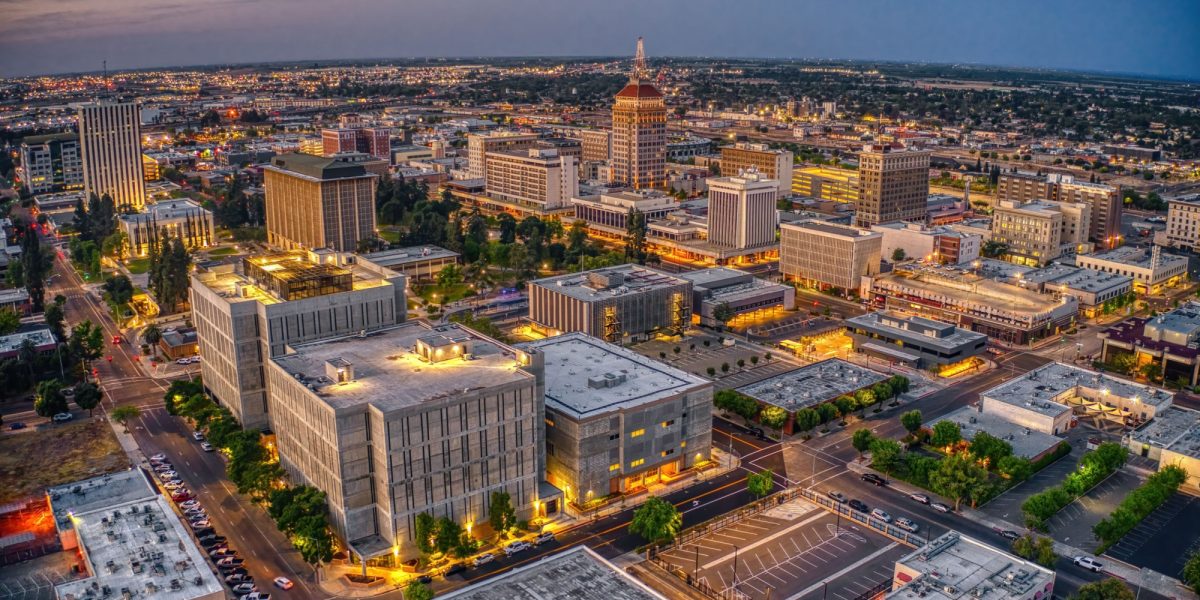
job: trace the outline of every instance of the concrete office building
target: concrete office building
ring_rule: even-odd
[[[1102,417],[1124,426],[1134,426],[1153,419],[1157,413],[1171,406],[1173,394],[1161,389],[1062,363],[1050,363],[980,393],[982,411],[1036,431],[1054,435],[1064,434],[1070,427],[1074,412]]]
[[[997,201],[1007,200],[1020,203],[1044,201],[1051,201],[1066,204],[1081,204],[1089,206],[1091,219],[1085,236],[1100,248],[1109,249],[1120,245],[1121,200],[1118,188],[1107,185],[1076,181],[1072,175],[1054,174],[1040,175],[1028,173],[1007,173],[1001,175],[998,181],[996,196]]]
[[[636,211],[643,215],[648,223],[664,219],[673,212],[680,210],[681,206],[677,199],[657,190],[620,190],[606,192],[599,194],[573,198],[572,203],[575,208],[575,218],[587,222],[591,234],[606,238],[612,241],[623,241],[627,232],[627,220],[631,211]]]
[[[727,177],[738,176],[744,172],[755,171],[771,181],[777,187],[777,197],[781,198],[790,195],[793,176],[793,153],[786,150],[771,149],[767,144],[747,143],[738,143],[733,145],[721,147],[721,174]]]
[[[1168,199],[1168,206],[1166,230],[1155,236],[1155,243],[1175,248],[1181,248],[1195,251],[1200,248],[1200,195],[1187,197]]]
[[[375,193],[378,177],[366,171],[364,166],[347,161],[300,154],[286,154],[275,157],[264,169],[265,201],[268,243],[287,250],[328,248],[342,252],[355,252],[360,241],[375,236]]]
[[[871,231],[878,233],[882,236],[881,254],[884,260],[896,262],[893,258],[898,250],[903,251],[903,260],[912,259],[948,264],[962,264],[969,263],[979,258],[983,239],[979,235],[960,232],[946,226],[927,227],[919,223],[896,222],[871,226]]]
[[[708,179],[708,239],[710,243],[741,249],[765,247],[776,244],[776,232],[778,224],[778,212],[776,208],[776,196],[777,182],[752,169],[747,169],[737,176]]]
[[[643,266],[628,264],[585,272],[545,278],[529,282],[529,317],[533,327],[551,335],[578,331],[616,344],[647,338],[658,332],[679,334],[691,324],[692,294],[691,283],[685,279]]]
[[[1032,270],[1019,275],[1016,281],[1009,282],[1026,289],[1031,289],[1042,293],[1074,297],[1078,302],[1082,313],[1089,318],[1103,314],[1104,304],[1132,291],[1132,279],[1127,276],[1058,264],[1053,264],[1042,269]]]
[[[1125,434],[1123,441],[1133,454],[1157,461],[1159,469],[1169,465],[1179,466],[1187,472],[1188,476],[1185,486],[1193,490],[1200,485],[1200,412],[1176,406],[1171,406],[1157,414],[1153,420],[1132,431]]]
[[[564,492],[566,501],[582,510],[605,497],[644,490],[650,485],[674,480],[692,468],[706,464],[710,460],[713,383],[610,343],[576,332],[533,342],[520,346],[544,354],[545,366],[546,453],[547,481]]]
[[[876,224],[898,221],[923,221],[926,216],[926,204],[929,193],[929,176],[930,152],[895,147],[888,145],[866,145],[859,155],[859,197],[854,223],[860,227],[869,227]]]
[[[1077,256],[1075,262],[1077,266],[1098,271],[1126,276],[1133,280],[1133,291],[1141,294],[1156,295],[1165,293],[1166,289],[1187,281],[1188,277],[1188,260],[1186,256],[1163,254],[1158,246],[1148,249],[1125,246],[1098,254]]]
[[[740,316],[774,312],[778,309],[791,310],[795,309],[795,287],[784,285],[756,278],[749,273],[725,267],[713,267],[706,269],[681,273],[679,277],[692,283],[692,304],[696,321],[705,326],[726,325],[716,320],[714,316],[719,307],[727,306],[735,313],[734,324]]]
[[[1078,250],[1085,237],[1090,219],[1090,205],[1047,202],[1031,202],[1025,203],[1001,200],[994,207],[992,223],[992,240],[1007,245],[1007,259],[1018,264],[1037,266],[1043,265],[1063,254],[1065,250]]]
[[[404,276],[351,256],[321,250],[242,258],[241,262],[200,264],[193,270],[189,294],[193,321],[198,333],[200,350],[205,359],[201,371],[206,389],[246,427],[265,427],[268,421],[263,363],[284,352],[287,346],[389,327],[406,319],[405,284]]]
[[[78,105],[78,128],[80,149],[83,166],[84,189],[87,194],[101,196],[108,194],[119,209],[141,210],[146,201],[141,146],[139,105],[134,102],[103,101]]]
[[[460,261],[460,254],[437,246],[424,246],[392,249],[359,255],[377,266],[403,274],[409,282],[422,282],[434,280],[443,269],[451,265],[457,265]]]
[[[1102,341],[1100,359],[1104,362],[1111,362],[1118,358],[1131,356],[1135,365],[1141,366],[1151,363],[1157,364],[1161,367],[1165,382],[1187,381],[1189,386],[1200,384],[1200,303],[1192,301],[1168,312],[1151,318],[1137,317],[1124,320],[1101,332],[1099,336]]]
[[[636,189],[666,187],[667,110],[662,93],[653,85],[646,64],[641,38],[639,38],[637,55],[629,83],[616,94],[612,112],[612,178],[614,183]]]
[[[880,311],[849,318],[844,321],[847,333],[853,341],[855,350],[889,361],[898,362],[914,368],[938,367],[957,363],[985,353],[988,339],[987,335],[958,327],[953,324],[924,318]]]
[[[863,278],[879,273],[881,260],[882,238],[880,234],[858,228],[832,224],[814,220],[807,220],[794,223],[785,223],[780,225],[780,270],[786,280],[799,282],[804,285],[826,288],[835,287],[848,291],[859,290]]]
[[[178,199],[163,200],[147,205],[144,212],[117,215],[120,229],[126,234],[129,252],[134,256],[147,256],[151,241],[158,241],[165,231],[168,237],[180,239],[190,249],[203,248],[213,245],[217,240],[212,213],[190,199]]]
[[[365,153],[390,165],[392,159],[390,140],[390,130],[383,128],[371,128],[357,127],[351,128],[323,129],[321,133],[323,156],[328,157],[344,153]]]
[[[414,541],[415,517],[422,513],[448,517],[465,526],[486,519],[491,492],[508,492],[521,520],[533,515],[534,503],[554,495],[541,489],[545,443],[542,359],[535,350],[518,350],[458,325],[431,326],[422,322],[410,322],[379,331],[290,347],[288,354],[273,357],[266,365],[272,428],[275,432],[281,464],[295,482],[313,486],[327,493],[332,528],[353,552],[366,559],[390,555],[402,561],[420,554]]]
[[[895,562],[891,592],[884,595],[884,600],[1042,600],[1054,597],[1055,572],[954,531],[949,531]]]
[[[439,596],[440,600],[545,600],[553,598],[569,598],[573,600],[669,600],[665,596],[652,589],[616,565],[605,559],[587,546],[581,545],[533,561]]]
[[[612,155],[612,131],[600,129],[585,129],[579,131],[577,136],[581,143],[581,162],[606,162],[610,160]]]
[[[802,196],[843,203],[856,203],[859,199],[859,175],[857,171],[832,167],[817,166],[794,169],[791,187],[792,193]]]
[[[495,132],[484,134],[467,134],[468,165],[468,177],[472,179],[486,179],[486,158],[489,153],[505,151],[516,151],[527,150],[536,146],[540,136],[532,133],[500,132]]]
[[[544,211],[565,208],[571,206],[571,199],[579,194],[578,166],[575,157],[561,156],[553,149],[532,148],[524,151],[489,152],[485,156],[485,190],[488,195],[499,200]]]
[[[21,163],[18,169],[19,176],[29,194],[41,194],[83,189],[84,183],[83,165],[78,134],[70,133],[61,133],[48,135],[26,137],[22,140],[20,148]]]

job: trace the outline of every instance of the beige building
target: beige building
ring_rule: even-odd
[[[644,57],[640,51],[642,46],[639,38],[639,53],[632,76],[628,84],[617,93],[612,110],[612,180],[617,184],[636,188],[665,188],[666,180],[667,110],[662,93],[652,84],[647,72]]]
[[[359,163],[300,154],[285,154],[274,158],[264,170],[265,203],[268,243],[288,250],[328,248],[342,252],[355,252],[359,241],[375,237],[375,194],[378,178]]]
[[[646,339],[660,331],[678,334],[690,326],[692,309],[692,286],[690,281],[648,267],[628,264],[578,273],[544,278],[528,282],[529,316],[532,326],[550,336],[577,331],[615,343]]]
[[[1158,295],[1188,279],[1188,257],[1162,253],[1159,246],[1153,246],[1150,250],[1128,246],[1123,246],[1107,252],[1076,257],[1076,266],[1098,271],[1128,276],[1133,280],[1133,291],[1142,294]]]
[[[82,159],[84,191],[89,195],[110,195],[118,209],[141,210],[146,202],[140,131],[140,106],[135,102],[103,101],[77,105],[80,155]]]
[[[332,528],[353,552],[367,559],[391,555],[395,561],[419,556],[414,534],[417,514],[451,518],[466,529],[487,519],[491,492],[507,491],[520,519],[532,517],[535,503],[551,499],[542,493],[545,425],[542,356],[535,350],[518,350],[455,324],[434,327],[420,321],[374,332],[291,347],[287,354],[267,361],[271,425],[276,434],[280,462],[294,482],[313,486],[327,493]]]
[[[1085,237],[1103,249],[1113,248],[1120,245],[1121,233],[1120,229],[1121,203],[1119,189],[1108,185],[1077,181],[1071,175],[1055,174],[1040,175],[1029,173],[1010,173],[1001,175],[998,181],[996,199],[1020,202],[1051,201],[1066,204],[1083,204],[1090,207],[1091,220]]]
[[[612,131],[597,129],[581,130],[578,135],[582,145],[582,162],[608,162],[612,156]]]
[[[856,203],[859,199],[859,175],[857,171],[831,167],[816,166],[793,170],[791,190],[794,194],[842,203]]]
[[[1159,412],[1152,421],[1135,430],[1126,433],[1123,440],[1133,454],[1157,461],[1159,469],[1171,465],[1178,466],[1186,471],[1188,476],[1185,486],[1193,490],[1200,485],[1200,412],[1177,406],[1172,406]]]
[[[777,244],[776,233],[778,223],[778,212],[776,206],[778,182],[754,170],[749,170],[737,176],[709,179],[708,241],[714,244],[741,249],[756,248]]]
[[[1034,266],[1040,266],[1059,256],[1061,252],[1063,227],[1063,213],[1046,203],[1021,203],[1010,201],[999,201],[994,209],[992,223],[992,240],[1008,246],[1008,258],[1012,262]]]
[[[746,171],[755,170],[766,178],[773,180],[777,187],[779,197],[789,196],[793,174],[793,153],[786,150],[771,149],[767,144],[747,143],[739,143],[721,148],[720,168],[723,176],[737,176]]]
[[[565,208],[571,206],[571,199],[579,193],[578,165],[575,157],[561,156],[553,149],[532,148],[522,151],[510,151],[490,152],[485,155],[485,190],[488,195],[499,200],[544,211]]]
[[[389,327],[406,319],[405,277],[360,258],[324,251],[300,252],[243,258],[240,262],[197,266],[191,275],[190,302],[201,354],[204,358],[201,371],[206,389],[247,428],[267,426],[266,383],[263,370],[265,361],[284,352],[287,346]]]
[[[881,234],[857,228],[814,220],[784,223],[780,225],[780,270],[786,280],[799,282],[804,285],[822,288],[839,288],[846,291],[857,291],[861,286],[862,278],[878,274],[881,262],[882,240]]]
[[[145,256],[149,251],[151,241],[157,241],[165,232],[168,237],[181,239],[188,248],[193,249],[211,246],[217,242],[213,217],[212,213],[189,198],[162,200],[147,205],[144,212],[117,215],[120,230],[126,233],[129,252],[135,256]]]
[[[869,227],[876,224],[898,221],[924,221],[926,217],[927,202],[929,193],[929,178],[930,152],[892,147],[888,145],[867,145],[859,155],[859,197],[854,223],[861,227]]]
[[[1176,248],[1182,248],[1195,251],[1200,247],[1200,195],[1186,198],[1176,198],[1168,201],[1167,223],[1165,231],[1156,237],[1156,243]]]
[[[468,165],[467,169],[470,179],[480,179],[486,177],[486,158],[488,154],[493,152],[526,150],[536,146],[539,139],[538,134],[509,132],[496,132],[488,134],[467,134]]]

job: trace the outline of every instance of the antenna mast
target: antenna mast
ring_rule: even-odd
[[[647,75],[647,68],[643,42],[643,38],[639,36],[637,40],[636,52],[634,61],[633,78],[636,80],[644,79]]]

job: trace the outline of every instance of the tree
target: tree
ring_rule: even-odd
[[[864,409],[868,406],[875,403],[876,399],[876,393],[871,389],[859,389],[854,395],[856,401],[859,407]]]
[[[123,231],[117,231],[104,238],[101,244],[101,251],[102,255],[115,259],[119,259],[123,257],[127,246],[128,238],[127,234]]]
[[[987,481],[987,472],[973,461],[960,455],[954,454],[942,459],[937,469],[929,475],[931,487],[934,491],[952,500],[956,511],[960,507],[961,501],[967,497],[972,489],[984,485]]]
[[[447,517],[442,517],[438,519],[435,538],[435,544],[436,548],[439,552],[446,553],[459,545],[461,537],[464,532],[457,522]]]
[[[653,495],[635,511],[630,523],[629,531],[652,543],[660,543],[669,541],[675,538],[678,534],[682,525],[682,515],[673,504]]]
[[[1009,248],[1007,244],[994,240],[989,240],[982,245],[981,249],[981,253],[984,257],[991,258],[999,258],[1008,252]]]
[[[461,268],[454,264],[444,266],[438,274],[437,278],[439,285],[446,286],[451,286],[463,282],[463,276]]]
[[[736,316],[735,312],[728,302],[723,302],[715,307],[712,313],[713,319],[719,323],[719,328],[727,326],[728,322]]]
[[[871,445],[875,438],[873,432],[867,428],[860,428],[852,433],[852,446],[858,451],[860,459],[865,452],[871,448]]]
[[[10,308],[0,309],[0,335],[8,335],[16,331],[20,325],[20,315],[14,310]]]
[[[1103,580],[1087,583],[1081,586],[1076,594],[1072,596],[1070,600],[1135,600],[1135,596],[1125,583],[1115,578],[1107,578]]]
[[[1035,536],[1031,534],[1027,534],[1013,541],[1012,548],[1013,553],[1023,558],[1034,561],[1047,568],[1053,568],[1058,558],[1053,546],[1053,540],[1048,537]]]
[[[1006,441],[996,437],[984,431],[979,431],[972,439],[970,443],[970,452],[976,459],[984,462],[986,466],[995,467],[1001,459],[1013,454],[1012,446]]]
[[[36,387],[34,408],[37,415],[48,418],[56,414],[67,412],[69,408],[66,399],[61,395],[62,383],[56,379],[40,381]]]
[[[793,419],[794,426],[801,431],[808,431],[820,424],[820,416],[813,408],[803,408],[796,412]]]
[[[511,497],[509,493],[502,491],[495,491],[491,493],[488,511],[489,519],[489,523],[494,531],[498,534],[502,534],[515,524],[516,520],[515,510],[511,502]]]
[[[142,334],[142,338],[147,344],[156,345],[162,338],[162,334],[160,329],[157,325],[153,324],[144,329]]]
[[[892,473],[895,468],[899,464],[903,451],[899,443],[893,440],[877,438],[870,443],[870,450],[872,454],[872,463],[873,467],[887,473]]]
[[[1200,552],[1193,552],[1186,562],[1182,572],[1182,576],[1183,582],[1197,592],[1200,593]]]
[[[1023,457],[1012,455],[1001,458],[996,465],[996,470],[1001,476],[1014,481],[1023,481],[1032,475],[1032,465],[1029,460]]]
[[[131,302],[135,290],[131,280],[123,274],[118,274],[107,278],[103,286],[104,291],[110,304],[115,307],[123,306]]]
[[[646,243],[647,231],[647,221],[645,215],[637,209],[630,207],[626,217],[626,230],[625,259],[644,265],[647,257]]]
[[[934,424],[930,443],[935,447],[941,448],[955,444],[961,441],[961,430],[958,424],[952,421],[940,421]]]
[[[102,398],[101,390],[95,383],[89,382],[81,382],[74,387],[74,401],[80,408],[89,411],[90,417],[94,408],[99,405]]]
[[[499,240],[500,244],[512,244],[515,240],[516,236],[517,222],[511,215],[504,213],[497,217],[499,225]]]
[[[781,429],[786,422],[787,418],[787,411],[781,407],[771,405],[763,407],[759,415],[760,422],[764,425],[773,429]]]
[[[111,418],[121,424],[127,429],[129,421],[136,419],[142,414],[138,407],[125,405],[127,406],[120,406],[114,409],[111,414]]]
[[[20,261],[22,278],[32,306],[33,313],[43,312],[45,304],[45,278],[51,266],[52,256],[45,253],[39,240],[37,230],[32,226],[25,229],[21,238],[21,246],[22,252]]]
[[[920,410],[913,410],[903,413],[900,418],[900,421],[903,427],[908,431],[910,435],[914,435],[921,429],[923,422],[922,414]]]
[[[415,516],[414,533],[414,537],[419,550],[425,554],[433,554],[436,550],[437,521],[433,516],[427,513],[420,513]]]
[[[412,579],[404,589],[403,596],[403,600],[432,600],[434,597],[434,593],[427,585],[422,583],[416,579]]]
[[[834,404],[827,402],[817,406],[816,410],[820,418],[822,424],[830,422],[838,416],[838,410]]]
[[[747,485],[747,489],[757,498],[762,498],[770,494],[774,487],[773,473],[769,468],[761,472],[748,474],[746,479]]]
[[[906,257],[905,251],[901,248],[896,248],[893,252],[891,256],[893,262],[898,262],[903,261]]]
[[[104,337],[103,330],[89,321],[83,321],[72,328],[71,333],[67,341],[68,350],[75,359],[84,361],[86,363],[98,359],[104,349]]]

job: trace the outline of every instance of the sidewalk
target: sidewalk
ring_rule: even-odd
[[[368,598],[398,591],[404,588],[411,579],[419,575],[400,573],[395,569],[387,569],[376,567],[367,567],[367,575],[382,577],[381,582],[372,585],[351,583],[345,575],[362,575],[362,566],[353,564],[339,565],[330,563],[321,567],[317,573],[317,585],[324,593],[341,598]]]

